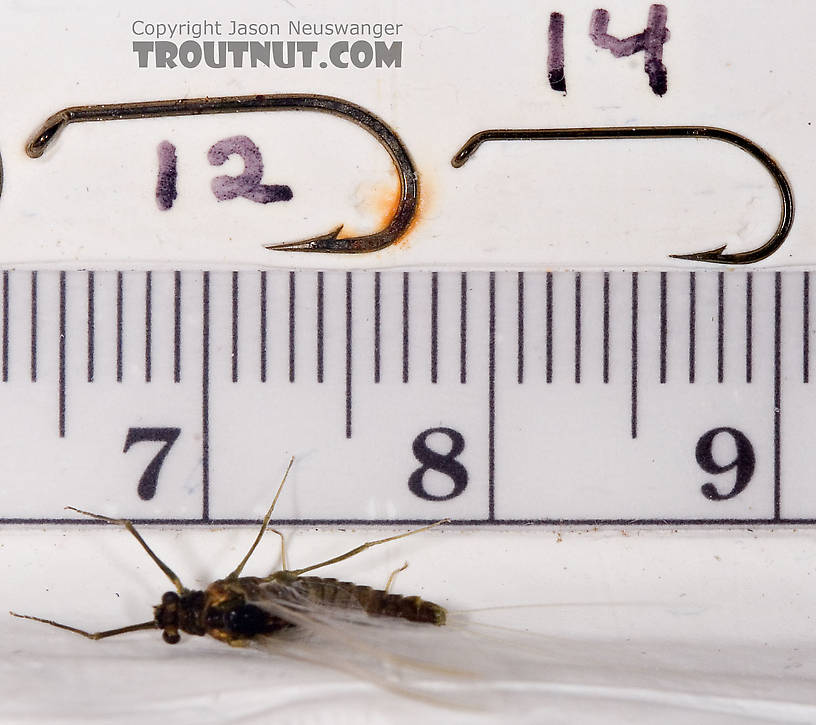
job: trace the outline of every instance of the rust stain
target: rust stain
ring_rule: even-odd
[[[390,173],[390,180],[373,183],[360,193],[362,198],[358,205],[358,209],[363,213],[379,220],[377,229],[387,226],[397,210],[400,200],[400,189],[396,174]],[[409,244],[409,238],[426,217],[429,206],[428,199],[432,184],[426,176],[419,176],[419,197],[415,213],[410,223],[400,239],[392,245],[403,248]],[[345,236],[350,233],[348,225],[341,236]],[[388,251],[384,248],[380,253]]]
[[[386,227],[396,212],[399,205],[400,198],[399,191],[399,185],[389,180],[389,182],[378,183],[372,186],[368,192],[364,201],[361,206],[369,213],[374,216],[379,220],[379,228]]]

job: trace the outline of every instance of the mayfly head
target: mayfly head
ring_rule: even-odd
[[[180,639],[179,630],[193,635],[202,636],[206,634],[206,628],[203,622],[203,613],[206,606],[206,597],[204,591],[190,591],[180,594],[168,590],[163,596],[160,604],[154,607],[154,620],[156,627],[163,630],[162,637],[169,644],[177,644]]]

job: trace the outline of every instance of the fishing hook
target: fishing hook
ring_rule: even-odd
[[[721,264],[750,264],[766,258],[778,250],[788,235],[792,225],[794,213],[794,205],[791,187],[781,168],[766,151],[749,139],[730,130],[715,127],[697,126],[643,126],[639,127],[604,127],[537,129],[487,129],[472,135],[452,159],[451,164],[457,169],[469,160],[483,142],[495,140],[552,140],[674,138],[707,138],[726,142],[734,145],[748,153],[763,165],[773,179],[780,193],[781,205],[780,217],[777,229],[768,241],[753,250],[731,254],[722,254],[727,244],[704,252],[669,255],[674,258],[698,262],[707,262]]]
[[[32,158],[40,157],[62,128],[71,123],[97,121],[264,111],[313,111],[334,115],[354,122],[373,135],[388,152],[397,170],[400,187],[399,203],[386,227],[372,234],[339,238],[343,224],[326,234],[304,240],[265,245],[267,249],[292,251],[357,253],[375,251],[391,245],[405,233],[417,210],[419,191],[417,173],[407,150],[394,130],[372,113],[357,104],[335,97],[311,94],[258,94],[247,96],[214,97],[78,106],[65,108],[51,115],[35,133],[26,145],[26,154]]]

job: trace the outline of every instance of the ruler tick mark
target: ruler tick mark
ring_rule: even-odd
[[[436,385],[438,370],[438,272],[431,272],[431,279],[431,342],[430,364],[431,374],[431,383]]]
[[[402,355],[402,382],[407,384],[409,375],[409,272],[403,272],[403,287],[402,294],[403,308],[402,312],[403,318]]]
[[[489,441],[488,452],[488,516],[491,521],[495,518],[495,394],[495,369],[496,365],[495,350],[496,315],[496,283],[495,272],[489,272],[489,324],[488,347],[488,437]]]
[[[633,439],[637,438],[638,424],[638,320],[638,272],[633,272],[631,279],[631,436]]]
[[[295,382],[295,333],[296,315],[295,311],[296,293],[296,280],[294,271],[290,271],[289,274],[289,383]]]
[[[695,381],[696,353],[695,349],[696,345],[696,279],[695,272],[689,272],[689,352],[688,356],[689,366],[689,383],[693,384]]]
[[[238,383],[239,346],[239,275],[238,271],[232,271],[232,306],[231,310],[232,330],[231,342],[232,346],[231,353],[232,383]]]
[[[581,380],[581,278],[581,272],[576,272],[574,276],[574,342],[574,380],[576,384],[580,384]]]
[[[374,275],[374,369],[374,382],[379,384],[380,380],[381,346],[381,272],[375,272]]]
[[[123,274],[120,270],[117,275],[116,320],[116,378],[117,382],[122,382],[123,378],[123,305],[124,299],[123,278]]]
[[[810,272],[806,270],[803,274],[803,329],[802,352],[802,375],[803,383],[809,383],[809,368],[810,306],[809,300],[810,278]]]
[[[467,381],[467,305],[468,301],[467,297],[468,285],[467,272],[462,272],[460,276],[460,384],[465,384]]]
[[[3,321],[2,328],[2,378],[3,382],[8,382],[9,342],[9,274],[7,270],[3,271],[3,287],[2,310]]]
[[[524,272],[518,272],[517,279],[517,383],[522,385],[524,377],[524,362],[525,344],[524,335],[525,311],[524,307],[525,303],[524,296],[525,291],[524,286]]]
[[[781,416],[782,394],[782,376],[781,365],[782,343],[781,345],[782,329],[781,309],[782,301],[782,281],[781,272],[775,272],[774,312],[774,409],[773,414],[774,436],[774,516],[775,520],[781,520]]]
[[[668,306],[667,273],[662,271],[660,274],[660,338],[659,345],[660,349],[659,378],[661,384],[667,383],[667,352],[668,330],[668,321],[667,310]]]
[[[745,365],[746,367],[746,383],[752,383],[753,344],[753,317],[752,313],[753,303],[753,276],[752,272],[747,272],[746,277],[746,353]]]
[[[267,376],[267,271],[261,271],[259,281],[260,331],[259,329],[260,343],[260,382],[266,382]]]
[[[37,307],[38,298],[37,279],[37,272],[32,270],[30,281],[31,314],[30,321],[30,375],[32,383],[37,381],[37,344],[38,340]]]
[[[718,272],[718,317],[717,340],[717,365],[718,373],[717,375],[718,383],[723,383],[724,375],[724,348],[725,326],[725,301],[724,272]]]
[[[352,274],[350,271],[346,273],[346,364],[345,381],[346,385],[345,396],[345,406],[346,422],[345,426],[346,438],[351,438],[352,432],[352,325],[353,316],[352,295]]]
[[[316,305],[316,312],[317,316],[316,325],[317,329],[316,334],[316,374],[318,383],[323,383],[324,379],[324,278],[322,270],[317,272],[316,291],[317,296]]]
[[[93,271],[87,272],[87,380],[90,384],[94,380],[95,354],[95,276]]]
[[[66,272],[62,271],[59,275],[59,379],[58,387],[59,387],[58,395],[59,421],[59,437],[65,437],[66,427],[66,307],[67,303],[66,298]]]
[[[210,405],[209,395],[210,373],[210,273],[206,270],[202,275],[202,521],[209,521],[209,479],[210,473],[209,458],[210,454],[209,441],[209,427]]]
[[[552,272],[546,272],[546,289],[545,293],[546,301],[545,305],[546,327],[545,356],[546,374],[546,383],[552,383],[553,377],[553,277]]]
[[[152,273],[148,270],[145,275],[145,358],[144,365],[145,383],[151,382],[152,376]]]
[[[231,318],[232,323],[231,350],[231,361],[232,383],[238,382],[239,348],[239,275],[238,271],[232,271]]]
[[[179,383],[181,379],[181,272],[177,269],[174,273],[174,344],[173,363],[174,369],[174,382]]]
[[[603,279],[603,361],[602,369],[603,371],[603,383],[609,384],[609,371],[610,355],[609,351],[610,341],[610,276],[608,272],[604,272]]]

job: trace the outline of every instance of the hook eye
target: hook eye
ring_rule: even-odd
[[[82,122],[247,112],[286,111],[311,111],[330,114],[354,122],[370,133],[388,152],[397,170],[400,188],[399,202],[387,225],[381,230],[368,235],[341,237],[342,224],[326,234],[303,240],[264,245],[267,249],[289,251],[355,253],[376,251],[394,243],[407,231],[416,213],[419,196],[419,188],[417,172],[405,146],[392,128],[368,110],[354,103],[335,97],[310,94],[258,94],[246,96],[214,97],[80,106],[65,108],[51,115],[32,136],[26,146],[26,152],[30,158],[39,158],[53,142],[61,130],[69,124]]]
[[[765,150],[748,138],[729,130],[715,127],[697,126],[645,126],[641,127],[604,127],[537,129],[490,129],[481,131],[473,135],[452,158],[451,163],[455,168],[460,168],[473,156],[481,144],[495,140],[579,140],[679,138],[702,138],[723,141],[736,146],[750,155],[762,164],[774,180],[780,195],[781,206],[779,223],[775,232],[767,241],[754,249],[732,254],[723,254],[726,244],[703,252],[669,255],[674,258],[697,262],[704,262],[720,264],[750,264],[766,258],[778,250],[788,236],[793,222],[794,208],[792,189],[781,168]]]

